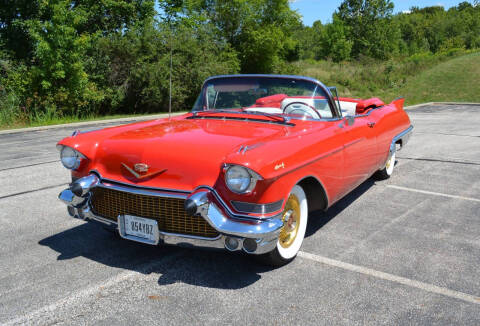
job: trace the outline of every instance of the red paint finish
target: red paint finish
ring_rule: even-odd
[[[86,176],[91,171],[97,171],[101,177],[133,185],[191,191],[200,186],[213,187],[233,212],[230,200],[260,203],[270,203],[286,198],[293,186],[306,177],[316,178],[324,187],[330,205],[337,201],[385,164],[392,139],[410,126],[410,121],[403,108],[403,102],[398,101],[370,111],[368,115],[355,117],[355,123],[349,126],[344,119],[324,121],[290,120],[295,125],[274,124],[270,118],[259,116],[253,117],[266,122],[247,120],[228,120],[209,115],[210,119],[192,119],[191,113],[172,118],[149,121],[84,133],[61,140],[59,144],[75,148],[87,157],[78,170],[71,173],[76,177]],[[238,164],[248,167],[263,177],[250,194],[239,195],[232,192],[225,186],[223,164]],[[133,170],[137,163],[148,164],[148,177],[137,178],[126,166]],[[284,95],[280,93],[277,97],[265,98],[264,102],[256,105],[272,105],[265,102],[279,102]],[[360,100],[342,98],[342,101],[360,102]],[[248,145],[246,152],[238,150]],[[241,111],[230,115],[242,116]],[[250,120],[253,115],[243,115]]]

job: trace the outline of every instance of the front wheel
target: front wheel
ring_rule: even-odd
[[[308,209],[306,196],[304,191],[301,186],[296,185],[292,189],[286,202],[282,217],[283,221],[283,225],[275,249],[268,253],[261,255],[258,257],[263,263],[277,267],[285,265],[294,259],[299,251],[305,235],[308,219]]]

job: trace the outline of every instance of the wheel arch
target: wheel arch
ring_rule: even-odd
[[[328,207],[328,196],[324,187],[322,183],[319,179],[314,176],[306,176],[297,182],[296,184],[302,187],[306,195],[307,199],[308,208],[309,212],[317,210],[326,210]]]

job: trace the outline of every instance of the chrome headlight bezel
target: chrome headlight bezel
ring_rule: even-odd
[[[81,153],[75,149],[71,147],[62,145],[60,145],[56,147],[60,152],[60,158],[62,165],[66,168],[71,170],[75,170],[78,169],[82,161],[83,160],[87,158]]]
[[[239,194],[244,194],[252,192],[256,185],[258,180],[264,180],[259,174],[250,169],[246,167],[241,165],[231,164],[226,164],[224,168],[224,175],[225,183],[228,189],[233,192]]]

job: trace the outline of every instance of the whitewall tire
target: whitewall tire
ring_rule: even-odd
[[[381,170],[377,171],[376,175],[375,173],[376,178],[382,180],[390,178],[390,177],[393,173],[395,167],[396,157],[396,153],[394,152],[392,153],[391,153],[386,163],[385,167]]]
[[[270,265],[277,266],[285,265],[294,259],[299,251],[305,236],[308,219],[308,210],[307,199],[304,190],[298,184],[292,188],[286,203],[282,217],[284,225],[279,236],[275,249],[272,251],[259,257],[262,261]]]

